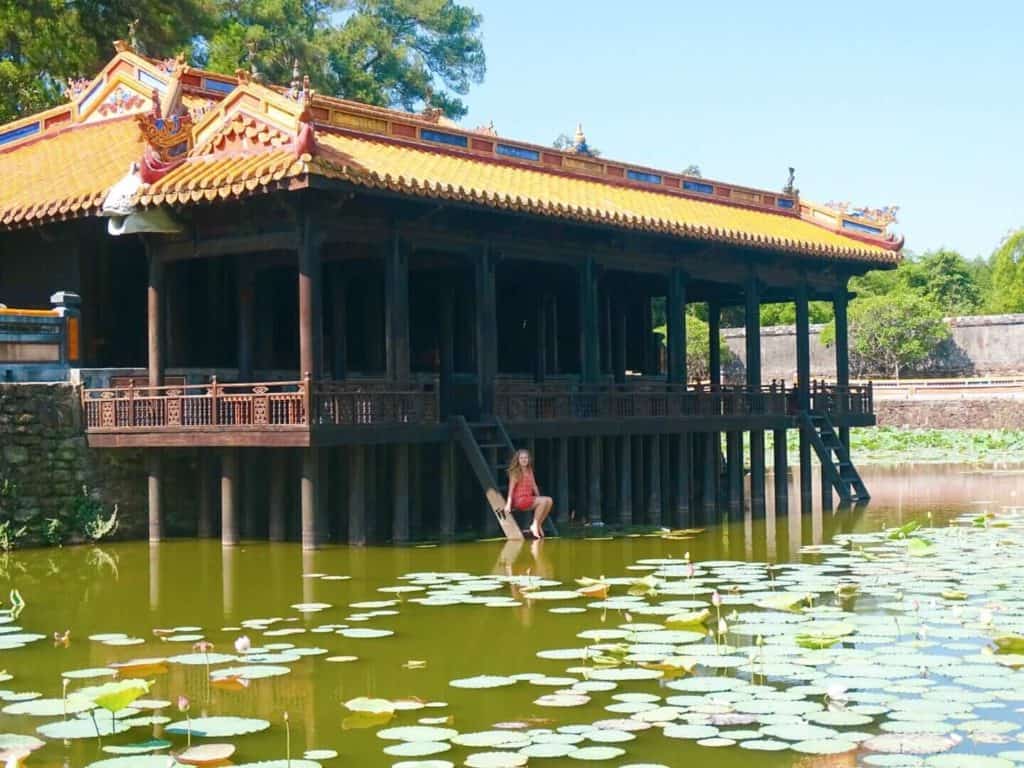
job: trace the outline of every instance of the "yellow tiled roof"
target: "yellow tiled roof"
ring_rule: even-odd
[[[126,174],[132,162],[140,158],[143,146],[140,132],[131,116],[101,122],[76,125],[34,142],[24,144],[0,154],[0,226],[23,226],[37,219],[68,218],[96,213],[109,188]]]
[[[898,253],[832,232],[792,215],[777,214],[555,173],[479,160],[465,156],[372,139],[320,132],[316,135],[319,144],[341,155],[352,170],[349,177],[358,184],[426,197],[465,201],[490,207],[693,238],[806,253],[821,256],[867,260],[891,263],[899,260]]]

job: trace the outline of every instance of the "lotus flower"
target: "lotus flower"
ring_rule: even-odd
[[[192,648],[194,652],[207,654],[214,650],[214,643],[204,640],[202,640],[193,644]]]
[[[711,599],[712,605],[717,608],[721,606],[722,602],[721,596],[717,590],[715,590],[712,595]]]
[[[728,626],[725,619],[719,619],[718,624],[718,632],[721,636],[728,632]]]
[[[243,654],[248,652],[251,648],[251,640],[246,636],[241,636],[235,640],[234,645],[236,652]]]
[[[695,572],[695,568],[692,562],[687,564],[687,578],[693,578]]]
[[[837,685],[827,687],[826,692],[826,696],[829,701],[844,702],[847,700],[847,689],[845,686]]]
[[[188,711],[190,707],[190,701],[188,697],[184,695],[179,695],[177,698],[177,706],[180,712],[184,713]]]

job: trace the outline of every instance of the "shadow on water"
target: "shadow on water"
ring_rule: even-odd
[[[72,643],[66,649],[41,641],[20,649],[0,651],[0,666],[15,676],[4,688],[60,696],[62,672],[136,658],[169,656],[190,651],[193,644],[154,637],[153,628],[199,627],[220,651],[231,653],[234,639],[245,633],[256,643],[278,642],[325,649],[325,653],[295,662],[289,675],[256,681],[244,692],[210,688],[203,666],[168,665],[166,673],[155,676],[154,696],[171,700],[183,692],[194,700],[193,718],[205,713],[261,717],[273,723],[266,732],[239,738],[238,762],[284,757],[283,712],[289,712],[295,758],[306,748],[335,748],[343,756],[331,764],[391,765],[372,730],[344,730],[342,701],[359,696],[410,697],[447,702],[447,708],[402,714],[395,723],[414,724],[421,715],[450,714],[459,730],[484,729],[499,721],[535,717],[552,719],[557,723],[591,722],[608,715],[597,702],[576,710],[547,710],[532,704],[541,691],[523,685],[495,693],[452,689],[449,680],[480,674],[562,673],[566,664],[536,659],[538,649],[574,647],[576,632],[599,625],[613,627],[625,620],[617,612],[553,615],[548,606],[529,603],[507,608],[461,605],[439,608],[418,606],[380,588],[402,584],[400,575],[427,571],[535,575],[570,583],[573,578],[628,575],[627,566],[643,558],[680,558],[774,562],[816,557],[799,553],[802,545],[828,543],[836,534],[874,530],[931,514],[938,526],[957,513],[1018,505],[1024,497],[1024,468],[977,469],[956,464],[890,468],[870,467],[864,476],[874,498],[868,508],[778,516],[770,504],[763,520],[748,514],[678,541],[647,534],[510,543],[492,541],[442,546],[352,549],[340,546],[304,554],[296,544],[248,543],[223,551],[217,541],[178,540],[155,546],[138,543],[17,552],[0,558],[0,595],[17,586],[29,603],[19,626],[44,635],[71,630]],[[690,745],[645,735],[630,744],[625,762],[661,762],[677,766],[683,758],[707,761],[708,753]],[[48,744],[28,765],[81,767],[103,756],[92,740]],[[716,766],[790,766],[795,758],[716,750]],[[323,625],[329,624],[393,629],[394,637],[372,640],[343,638]],[[43,719],[0,714],[0,732],[31,733]],[[87,640],[90,634],[119,631],[143,641],[136,646],[112,647]],[[270,639],[241,626],[244,619],[277,619],[272,626],[287,631]],[[350,604],[395,599],[394,615],[365,616],[367,609]],[[125,742],[163,736],[161,726],[146,726],[109,741]],[[290,606],[320,601],[333,606],[321,613],[299,614]],[[335,664],[326,658],[351,654],[359,660]],[[427,662],[423,669],[406,669],[409,659]],[[553,768],[578,762],[545,760]],[[502,587],[501,595],[517,597],[516,590]]]

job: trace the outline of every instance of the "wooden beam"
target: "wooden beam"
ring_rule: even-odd
[[[161,259],[165,262],[169,262],[201,258],[275,251],[293,251],[297,249],[300,239],[294,229],[283,231],[274,231],[262,233],[182,240],[166,243],[161,249]]]

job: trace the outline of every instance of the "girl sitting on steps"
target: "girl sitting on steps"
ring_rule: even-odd
[[[519,449],[513,456],[508,470],[509,478],[509,486],[505,509],[507,515],[514,509],[518,511],[534,511],[534,518],[528,530],[537,539],[543,538],[543,523],[553,507],[552,497],[541,496],[534,475],[531,455],[526,449]]]

